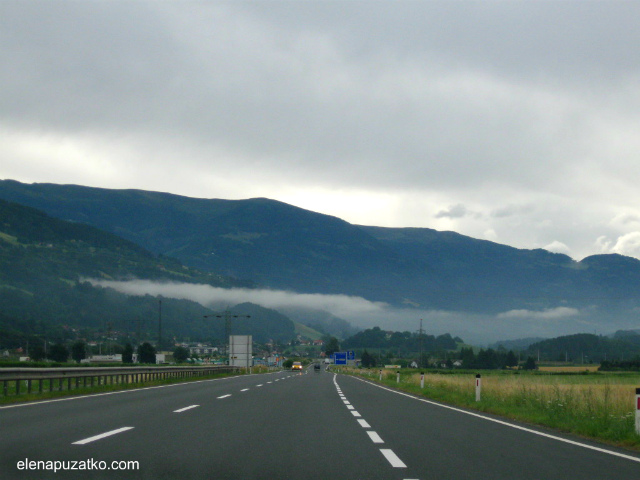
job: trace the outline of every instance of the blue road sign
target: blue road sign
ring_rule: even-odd
[[[334,355],[334,364],[339,365],[347,365],[347,352],[335,352]]]
[[[353,351],[347,351],[347,360],[355,360],[355,352]]]

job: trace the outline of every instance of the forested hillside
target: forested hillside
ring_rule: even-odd
[[[35,209],[0,200],[0,346],[7,348],[22,343],[24,335],[37,335],[60,339],[73,338],[81,331],[87,336],[112,334],[137,339],[157,339],[160,320],[164,331],[163,338],[170,343],[173,338],[222,339],[224,334],[223,320],[216,318],[213,310],[191,301],[147,296],[128,296],[112,290],[90,285],[84,278],[127,279],[135,278],[208,284],[223,288],[249,285],[220,275],[200,272],[166,256],[157,256],[128,241],[90,226],[55,219]],[[294,334],[293,322],[275,312],[264,309],[251,319],[256,325],[256,339],[263,342],[271,337],[289,341]]]

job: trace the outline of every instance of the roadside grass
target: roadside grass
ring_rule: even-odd
[[[42,393],[22,393],[16,396],[15,385],[12,384],[8,389],[8,395],[0,395],[0,405],[29,402],[74,396],[88,395],[96,393],[102,393],[165,385],[215,379],[233,376],[244,375],[243,371],[232,373],[219,373],[208,375],[193,377],[160,379],[154,380],[142,381],[135,383],[126,383],[106,384],[90,386],[85,387],[81,385],[76,389],[74,385],[71,390],[66,389],[66,384],[63,384],[63,390],[56,390],[59,382],[55,382],[54,391],[49,391],[50,385],[50,381],[45,379]],[[266,373],[267,370],[254,367],[251,373]],[[20,391],[26,392],[26,387]]]
[[[635,433],[635,388],[640,386],[640,373],[589,373],[575,374],[499,371],[467,372],[455,374],[425,373],[424,389],[420,388],[420,373],[402,372],[398,384],[396,371],[383,370],[383,379],[380,383],[378,370],[341,369],[343,373],[359,376],[384,385],[444,403],[498,415],[523,422],[552,428],[557,430],[640,451],[640,435]],[[475,401],[475,373],[482,373],[482,393],[480,402]]]

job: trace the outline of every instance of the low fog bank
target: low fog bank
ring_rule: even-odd
[[[303,294],[287,291],[256,289],[224,289],[201,284],[163,283],[142,280],[112,281],[89,279],[92,284],[110,288],[129,295],[160,295],[168,298],[189,299],[215,310],[245,302],[254,303],[270,309],[295,309],[324,310],[351,323],[355,327],[362,329],[378,326],[384,329],[417,332],[422,318],[425,332],[432,335],[448,334],[462,338],[465,342],[477,345],[487,345],[497,341],[531,337],[553,337],[578,333],[610,334],[620,329],[635,329],[638,325],[634,315],[604,313],[596,309],[581,311],[573,308],[563,307],[538,311],[522,309],[491,315],[444,311],[424,310],[412,308],[399,309],[380,302],[373,302],[360,297],[343,295]]]

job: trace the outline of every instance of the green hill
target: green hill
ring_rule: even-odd
[[[161,318],[164,338],[169,342],[172,338],[224,339],[224,320],[214,318],[216,312],[192,301],[146,296],[129,296],[84,282],[84,278],[127,279],[135,278],[160,281],[204,283],[218,287],[245,287],[249,285],[217,274],[205,273],[185,266],[170,257],[154,255],[136,244],[90,226],[56,219],[32,208],[0,200],[0,345],[6,348],[21,342],[21,335],[38,335],[61,339],[74,338],[81,332],[86,336],[109,332],[124,337],[157,338],[158,324]],[[256,340],[265,341],[271,338],[291,340],[294,330],[292,322],[281,314],[265,309],[252,318]],[[204,315],[213,316],[213,320],[205,319]]]

